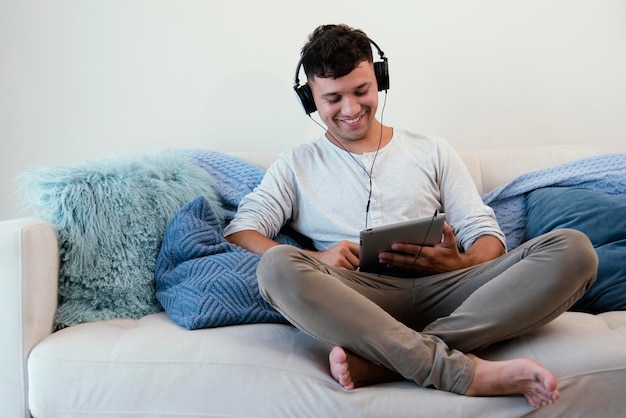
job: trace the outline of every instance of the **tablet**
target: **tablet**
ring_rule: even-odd
[[[445,213],[434,214],[434,215],[416,219],[375,227],[365,229],[360,232],[360,271],[385,274],[391,271],[386,266],[378,262],[378,255],[380,252],[389,251],[393,243],[407,243],[428,246],[432,246],[442,241],[443,227],[445,219]]]

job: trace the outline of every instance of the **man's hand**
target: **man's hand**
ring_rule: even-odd
[[[307,252],[326,264],[351,270],[355,270],[359,265],[359,256],[360,248],[359,244],[348,241],[342,241],[334,246],[323,252],[311,251]],[[261,255],[270,248],[279,244],[257,232],[252,230],[245,230],[227,236],[226,240],[248,250],[257,254]]]
[[[466,253],[461,253],[458,248],[456,237],[451,227],[445,222],[442,242],[433,246],[424,246],[409,244],[396,243],[392,245],[391,252],[383,252],[379,254],[379,262],[393,268],[399,268],[407,271],[422,274],[433,274],[461,269],[497,258],[505,252],[502,244],[497,238],[490,236],[482,236],[475,240],[470,249]]]
[[[359,244],[349,241],[342,241],[327,250],[320,252],[309,251],[309,253],[321,261],[332,266],[351,270],[355,270],[359,265],[359,254],[360,248]]]

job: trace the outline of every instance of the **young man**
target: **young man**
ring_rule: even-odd
[[[522,394],[535,408],[555,402],[559,397],[556,377],[532,359],[491,362],[470,354],[491,344],[527,333],[553,320],[572,305],[595,280],[597,257],[588,239],[577,231],[563,230],[543,235],[506,254],[503,235],[490,208],[484,206],[462,161],[445,141],[384,126],[376,117],[378,105],[378,82],[370,39],[363,32],[344,25],[326,25],[315,29],[302,51],[302,61],[314,105],[327,130],[320,138],[284,153],[270,167],[260,185],[242,201],[235,219],[224,230],[229,241],[263,256],[257,271],[261,294],[295,326],[314,337],[336,346],[329,353],[331,375],[347,389],[405,377],[420,385],[472,396]],[[395,243],[390,252],[380,253],[379,262],[405,272],[403,276],[379,275],[359,271],[359,233],[360,229],[430,215],[436,210],[447,213],[442,242],[432,247]],[[315,250],[304,250],[277,244],[273,239],[286,224],[311,239]]]

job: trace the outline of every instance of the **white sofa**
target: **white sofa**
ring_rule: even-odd
[[[4,335],[1,345],[0,416],[7,417],[205,417],[211,416],[288,417],[418,416],[431,417],[617,417],[626,414],[626,398],[623,393],[626,376],[626,312],[613,312],[597,315],[567,312],[545,327],[526,336],[498,344],[482,354],[491,359],[528,357],[536,359],[556,374],[560,381],[561,400],[554,405],[535,410],[520,396],[472,398],[420,387],[410,382],[399,382],[345,391],[328,374],[327,355],[329,348],[287,325],[277,324],[244,325],[189,331],[174,324],[165,312],[148,315],[140,319],[123,319],[86,323],[52,332],[57,299],[59,256],[56,234],[52,224],[36,219],[16,219],[0,222],[0,318]],[[625,150],[626,146],[610,147],[580,146],[513,148],[461,153],[481,194],[523,173],[590,155]],[[276,155],[269,153],[248,153],[239,155],[265,168]]]

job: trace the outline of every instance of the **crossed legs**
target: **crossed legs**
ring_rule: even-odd
[[[532,405],[537,406],[552,402],[559,397],[555,376],[532,360],[518,359],[507,362],[491,362],[466,354],[501,340],[514,337],[541,326],[558,316],[579,298],[593,281],[598,263],[592,248],[582,233],[563,231],[538,238],[493,262],[458,272],[416,279],[387,278],[332,268],[291,247],[275,247],[264,256],[257,272],[262,295],[297,327],[321,340],[337,346],[329,355],[332,376],[346,388],[356,387],[402,377],[422,385],[468,395],[499,395],[517,393],[524,395]]]

